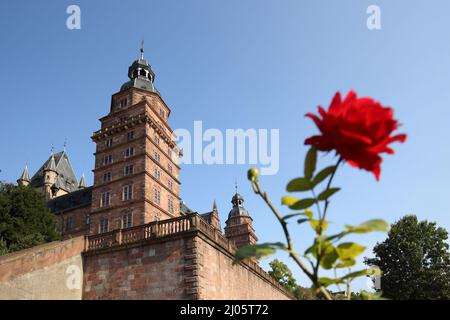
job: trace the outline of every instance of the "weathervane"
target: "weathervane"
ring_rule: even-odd
[[[144,40],[142,40],[141,43],[141,48],[140,50],[141,54],[141,58],[139,59],[144,60]]]

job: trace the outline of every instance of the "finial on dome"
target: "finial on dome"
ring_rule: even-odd
[[[140,60],[144,60],[144,40],[141,41],[141,46],[140,50],[141,54]]]

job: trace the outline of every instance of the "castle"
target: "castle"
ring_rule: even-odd
[[[122,85],[119,92],[112,95],[110,113],[100,119],[101,128],[92,134],[92,139],[96,144],[94,175],[94,185],[86,188],[84,173],[78,182],[73,170],[66,150],[51,155],[30,179],[27,166],[17,181],[20,185],[29,185],[43,192],[53,213],[58,217],[58,229],[63,238],[108,232],[116,229],[127,228],[148,223],[182,216],[193,212],[179,199],[180,188],[178,159],[182,155],[176,144],[174,135],[168,122],[171,111],[154,85],[155,75],[150,65],[144,58],[144,49],[141,47],[141,56],[131,64],[128,70],[129,80]],[[252,219],[243,205],[244,199],[236,192],[232,199],[233,206],[226,223],[225,232],[226,237],[234,240],[238,246],[256,243],[257,239],[252,224]],[[216,228],[221,229],[217,207],[214,201],[213,211],[199,215]]]
[[[60,243],[36,247],[32,257],[20,252],[5,260],[0,257],[0,269],[8,270],[7,275],[0,279],[0,288],[7,285],[13,298],[14,286],[24,286],[22,291],[30,285],[27,281],[13,284],[25,275],[29,277],[41,267],[48,271],[74,262],[82,271],[83,277],[75,297],[86,299],[111,299],[134,298],[159,299],[222,299],[291,298],[290,294],[260,268],[255,259],[232,266],[234,254],[240,246],[256,243],[257,239],[250,215],[244,206],[244,198],[236,192],[232,198],[232,206],[222,234],[217,206],[214,201],[212,211],[205,213],[193,212],[180,199],[179,159],[182,155],[176,144],[176,138],[168,122],[171,111],[154,85],[155,75],[141,48],[140,58],[132,63],[128,70],[129,80],[121,86],[119,92],[112,95],[109,113],[100,119],[101,127],[91,137],[96,144],[93,186],[87,187],[84,175],[77,181],[66,150],[51,155],[30,179],[27,166],[17,181],[19,185],[33,187],[45,194],[48,205],[57,218],[57,228],[64,240]],[[34,298],[48,297],[48,284],[40,284],[39,292]],[[63,297],[72,298],[72,291],[60,288]],[[27,268],[21,259],[36,260]],[[52,262],[38,260],[47,255]],[[60,271],[53,270],[52,277]]]

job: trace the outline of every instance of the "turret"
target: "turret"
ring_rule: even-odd
[[[22,173],[22,174],[18,180],[17,181],[18,185],[21,186],[26,186],[30,185],[30,179],[28,169],[26,165]]]
[[[83,173],[81,178],[79,182],[78,189],[82,189],[86,187],[85,177],[84,173]]]
[[[48,162],[43,171],[44,177],[44,192],[46,196],[47,199],[50,199],[54,197],[59,189],[59,187],[56,191],[57,186],[56,185],[58,173],[57,174],[55,159],[53,153],[52,154],[50,159]]]
[[[214,227],[220,231],[221,231],[221,228],[219,216],[217,205],[215,199],[213,203],[213,208],[211,218],[211,222],[210,222]]]
[[[243,206],[244,200],[242,196],[236,192],[231,201],[233,206],[228,216],[226,223],[225,231],[225,235],[228,239],[233,240],[238,248],[244,245],[251,244],[256,244],[257,238],[255,232],[252,225],[253,220],[249,214],[246,208]]]

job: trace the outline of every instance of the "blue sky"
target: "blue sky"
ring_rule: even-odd
[[[392,222],[406,214],[416,214],[419,218],[434,221],[450,231],[450,169],[450,145],[447,138],[450,115],[450,43],[448,39],[450,2],[444,0],[423,2],[375,0],[309,1],[214,0],[164,1],[58,1],[12,1],[2,3],[0,13],[0,86],[1,90],[0,145],[0,180],[16,181],[26,162],[33,173],[49,155],[51,146],[59,151],[67,138],[69,154],[78,177],[84,172],[91,184],[95,145],[90,139],[91,133],[99,128],[98,118],[108,113],[111,95],[126,81],[128,65],[137,58],[140,40],[145,38],[146,56],[156,74],[155,84],[172,110],[170,123],[173,128],[192,128],[194,120],[202,120],[204,128],[280,128],[280,169],[278,175],[264,177],[261,182],[276,204],[285,193],[285,185],[292,178],[301,175],[305,149],[303,140],[316,132],[316,127],[303,115],[320,104],[327,106],[335,92],[354,89],[361,95],[371,96],[394,109],[408,136],[407,143],[394,145],[397,155],[384,158],[380,183],[371,174],[345,166],[337,173],[336,184],[344,189],[333,198],[329,213],[333,232],[348,223],[353,224],[373,218],[382,218]],[[208,211],[216,198],[222,222],[226,221],[236,178],[247,208],[254,218],[254,225],[260,241],[278,241],[283,235],[266,207],[252,192],[246,177],[247,165],[184,165],[182,169],[182,197],[189,206],[198,211]],[[374,3],[381,8],[382,30],[369,31],[366,26],[366,8]],[[81,30],[68,30],[66,9],[72,3],[81,7]],[[291,225],[297,247],[302,250],[311,242],[312,234],[307,228]],[[353,238],[369,247],[384,239],[383,233]],[[301,284],[308,283],[284,255],[280,256],[295,272]],[[334,161],[328,156],[319,159],[322,167]],[[358,280],[354,289],[365,288],[365,280]]]

